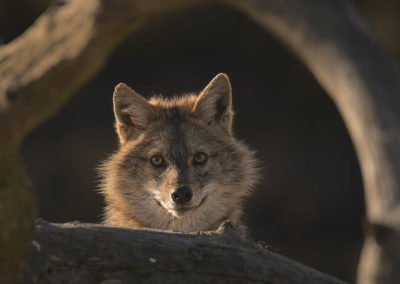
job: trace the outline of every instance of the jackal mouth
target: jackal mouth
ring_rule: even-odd
[[[204,203],[207,197],[208,196],[204,196],[198,205],[190,207],[183,207],[185,206],[179,207],[175,207],[173,210],[181,214],[198,208]]]
[[[189,211],[199,208],[205,201],[207,197],[208,196],[204,196],[198,205],[189,207],[183,207],[185,206],[170,208],[172,209],[165,208],[160,201],[156,200],[156,203],[161,207],[165,209],[174,211],[180,214],[183,214]]]

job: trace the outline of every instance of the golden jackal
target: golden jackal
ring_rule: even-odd
[[[123,83],[117,85],[114,92],[114,111],[116,119],[116,129],[120,142],[120,149],[104,163],[101,168],[103,179],[101,191],[105,198],[105,223],[110,225],[178,230],[184,232],[210,230],[215,230],[224,221],[229,219],[237,229],[243,230],[244,226],[241,222],[243,201],[256,182],[256,161],[253,154],[246,146],[235,139],[232,134],[232,121],[233,117],[231,87],[228,75],[218,74],[198,95],[193,94],[167,99],[156,97],[146,100]]]

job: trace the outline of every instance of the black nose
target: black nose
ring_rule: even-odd
[[[193,194],[190,186],[182,186],[177,188],[172,192],[171,196],[172,200],[176,203],[178,203],[182,204],[188,202],[192,199]]]

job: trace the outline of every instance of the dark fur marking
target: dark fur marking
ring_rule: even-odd
[[[169,110],[167,115],[168,119],[168,136],[170,151],[171,159],[173,163],[176,167],[178,171],[178,185],[184,185],[188,183],[188,175],[189,169],[188,162],[188,152],[185,141],[184,130],[184,125],[186,121],[183,114],[181,114],[179,108],[173,108]]]

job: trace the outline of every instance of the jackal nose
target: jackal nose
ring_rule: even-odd
[[[174,202],[177,203],[183,204],[190,201],[191,200],[193,195],[192,190],[190,186],[185,185],[177,188],[171,193],[171,197]]]

